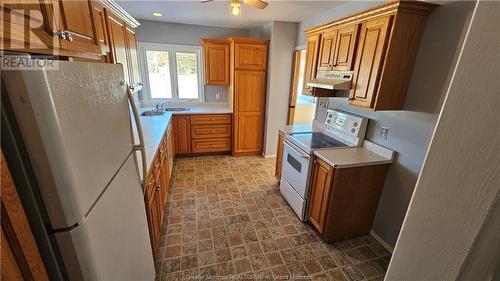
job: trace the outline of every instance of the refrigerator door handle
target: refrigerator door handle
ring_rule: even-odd
[[[142,162],[142,170],[143,172],[142,183],[143,193],[145,190],[145,182],[147,174],[147,163],[146,159],[144,141],[142,127],[140,122],[140,118],[138,112],[134,99],[131,89],[127,86],[127,95],[131,105],[132,111],[135,121],[139,140],[139,144],[134,144],[133,149],[136,151],[140,151]]]

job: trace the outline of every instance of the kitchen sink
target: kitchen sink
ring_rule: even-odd
[[[165,108],[165,111],[188,111],[191,109],[188,107],[181,107],[177,108]]]
[[[143,116],[159,116],[164,114],[164,112],[163,111],[149,110],[150,111],[145,111],[140,115]]]

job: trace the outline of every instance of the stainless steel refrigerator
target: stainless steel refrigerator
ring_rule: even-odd
[[[71,280],[154,280],[155,273],[146,215],[142,185],[140,181],[136,149],[133,139],[131,110],[135,105],[128,93],[121,65],[97,63],[59,62],[56,70],[51,69],[2,71],[2,80],[10,101],[50,222],[47,232],[54,236],[67,272]]]

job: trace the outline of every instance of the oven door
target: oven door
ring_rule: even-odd
[[[311,165],[312,160],[311,156],[307,154],[301,150],[293,144],[285,140],[283,152],[282,167],[282,175],[290,184],[293,188],[302,198],[307,199],[307,188],[309,180],[309,173]]]

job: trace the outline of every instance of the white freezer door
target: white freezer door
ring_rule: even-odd
[[[7,91],[25,142],[53,228],[57,229],[67,227],[81,221],[132,150],[132,138],[127,96],[122,65],[97,63],[57,62],[58,70],[44,70],[6,71],[2,73],[2,79],[7,87]]]
[[[68,232],[55,234],[67,269],[71,280],[92,280],[121,281],[154,280],[155,272],[142,191],[134,159],[131,155],[98,202],[96,206],[82,225]]]

